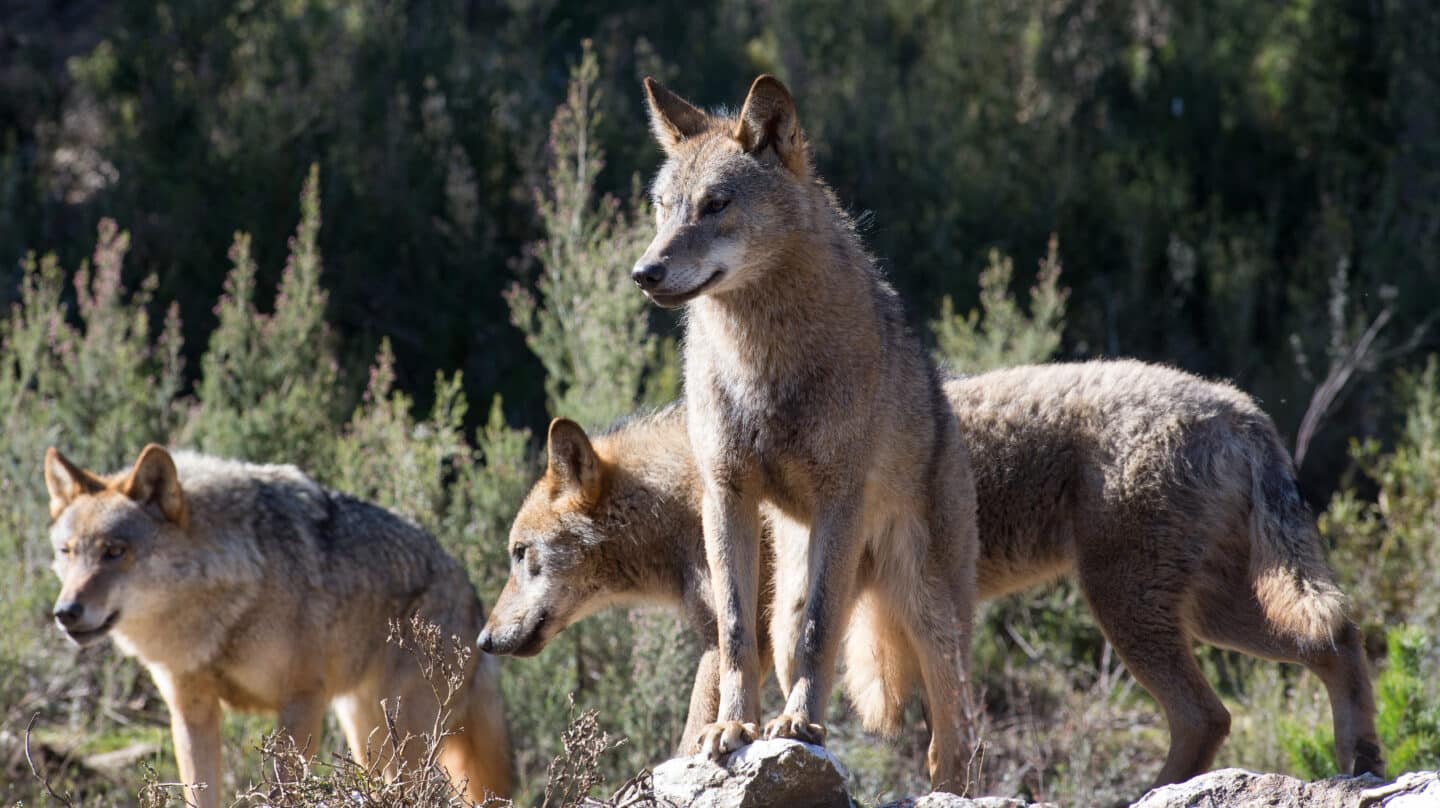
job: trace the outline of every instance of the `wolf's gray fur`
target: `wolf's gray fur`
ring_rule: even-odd
[[[979,507],[978,596],[985,601],[1067,575],[1075,576],[1098,622],[1129,668],[1165,709],[1172,736],[1171,750],[1156,782],[1181,781],[1208,768],[1228,729],[1230,717],[1200,673],[1189,646],[1196,640],[1309,667],[1325,683],[1332,703],[1336,757],[1342,771],[1383,773],[1369,675],[1361,639],[1321,558],[1320,538],[1294,487],[1292,466],[1270,420],[1249,397],[1227,384],[1207,382],[1178,371],[1129,360],[1016,368],[945,382],[947,397],[973,454]],[[514,575],[491,615],[490,627],[526,624],[537,610],[548,609],[547,638],[608,602],[652,601],[680,603],[705,644],[683,748],[716,713],[720,672],[700,517],[703,487],[689,447],[684,409],[674,407],[594,439],[597,497],[579,506],[533,493],[515,522],[538,556],[571,560],[545,569],[549,590],[579,593],[563,604],[546,598],[534,582]],[[846,690],[868,728],[897,733],[922,653],[878,604],[863,598],[845,629]]]
[[[652,125],[668,157],[653,187],[658,234],[636,266],[634,278],[654,301],[667,307],[685,304],[684,381],[690,439],[704,486],[703,520],[719,625],[720,703],[717,722],[701,733],[701,750],[715,757],[753,739],[759,714],[758,582],[760,509],[765,508],[775,532],[775,666],[788,700],[783,713],[766,725],[766,735],[823,742],[823,717],[846,619],[862,584],[917,644],[929,646],[918,656],[931,701],[931,776],[937,788],[964,793],[968,750],[967,650],[974,597],[975,507],[966,449],[950,416],[927,353],[905,324],[901,302],[861,243],[851,221],[815,173],[790,93],[772,76],[755,80],[738,117],[708,115],[647,79]]]
[[[400,705],[400,734],[429,731],[439,706],[415,659],[387,639],[391,621],[418,615],[448,636],[471,638],[483,623],[483,609],[463,569],[418,525],[375,505],[323,487],[293,466],[252,464],[150,446],[131,470],[106,477],[77,468],[52,448],[45,467],[54,519],[50,532],[63,589],[56,605],[57,621],[76,642],[89,643],[111,634],[122,652],[137,657],[150,671],[170,707],[182,780],[210,786],[191,795],[202,806],[220,805],[220,706],[275,713],[301,749],[316,752],[325,706],[334,706],[356,758],[394,770],[397,762],[384,759],[388,736],[380,700]],[[479,655],[469,663],[465,687],[451,707],[451,727],[464,730],[444,742],[445,761],[454,779],[469,778],[472,794],[509,790],[509,752],[494,660]]]

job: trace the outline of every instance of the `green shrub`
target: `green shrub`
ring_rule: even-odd
[[[1355,606],[1354,613],[1369,634],[1403,623],[1434,626],[1440,618],[1440,593],[1433,584],[1435,569],[1440,568],[1440,362],[1433,356],[1420,372],[1401,371],[1396,388],[1406,416],[1392,452],[1383,453],[1379,441],[1369,440],[1352,443],[1351,455],[1365,486],[1375,488],[1374,498],[1360,496],[1351,485],[1337,494],[1319,520],[1321,532],[1334,549],[1332,559]]]
[[[1028,316],[1009,290],[1013,276],[1013,261],[996,250],[990,250],[987,267],[980,274],[980,308],[963,315],[956,312],[949,294],[942,299],[940,315],[929,324],[936,339],[938,360],[960,372],[977,373],[1002,367],[1043,362],[1052,358],[1060,347],[1069,290],[1058,285],[1061,268],[1058,251],[1058,239],[1052,236],[1030,292],[1030,311]]]
[[[215,308],[219,321],[202,360],[198,410],[180,441],[207,452],[265,462],[296,462],[308,469],[325,469],[333,462],[334,427],[342,404],[339,368],[325,316],[327,296],[320,283],[321,259],[317,243],[321,223],[318,167],[312,166],[301,194],[301,221],[290,243],[290,253],[270,314],[260,313],[255,304],[256,265],[251,256],[251,236],[237,232],[230,253],[233,268],[225,281],[225,294]]]
[[[148,712],[155,703],[153,688],[134,663],[103,652],[75,650],[50,624],[49,613],[58,585],[49,569],[51,553],[47,539],[48,505],[41,469],[45,448],[54,445],[85,466],[109,471],[129,464],[147,441],[163,441],[183,417],[180,321],[173,305],[157,335],[148,315],[155,281],[147,277],[133,293],[123,283],[123,263],[130,239],[112,220],[100,222],[93,258],[68,277],[53,256],[24,260],[18,298],[0,327],[0,482],[4,503],[0,510],[0,724],[13,731],[0,736],[0,803],[27,798],[26,785],[36,786],[17,762],[18,731],[38,715],[42,744],[82,751],[103,743],[108,732],[126,732],[100,709]],[[104,783],[86,782],[80,793],[94,796],[111,790]],[[61,787],[76,785],[63,777]]]
[[[553,415],[569,417],[590,429],[601,428],[633,410],[642,395],[644,382],[660,370],[657,339],[648,333],[647,323],[650,304],[634,287],[627,270],[651,238],[647,207],[637,190],[628,212],[614,196],[595,197],[595,181],[605,162],[598,144],[600,92],[596,84],[600,67],[588,40],[579,63],[572,71],[567,98],[551,122],[548,152],[550,163],[546,187],[535,194],[545,237],[529,250],[541,269],[534,294],[516,283],[508,293],[513,323],[525,333],[528,345],[545,367],[549,410]]]
[[[1386,668],[1376,680],[1377,728],[1390,770],[1397,772],[1434,769],[1440,765],[1440,688],[1436,687],[1432,674],[1437,660],[1432,635],[1417,626],[1391,631],[1387,638]]]
[[[1437,660],[1432,638],[1418,626],[1392,629],[1387,636],[1387,651],[1383,669],[1375,680],[1376,724],[1388,771],[1397,773],[1433,769],[1440,764],[1440,690],[1428,675]],[[1294,772],[1310,780],[1332,776],[1336,770],[1333,748],[1333,733],[1328,724],[1312,732],[1293,720],[1282,719],[1280,738]]]

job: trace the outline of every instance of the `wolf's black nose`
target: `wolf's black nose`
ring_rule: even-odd
[[[663,263],[651,263],[641,266],[637,266],[632,273],[632,280],[642,289],[648,291],[658,286],[665,279],[667,269]]]
[[[83,605],[77,602],[69,602],[71,603],[58,604],[53,613],[54,618],[63,626],[70,627],[77,623],[83,615],[84,609]]]
[[[489,653],[493,651],[493,643],[491,633],[487,627],[481,631],[477,639],[477,645],[482,652]]]

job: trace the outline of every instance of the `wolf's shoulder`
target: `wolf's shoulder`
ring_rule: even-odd
[[[267,485],[321,494],[325,489],[311,477],[295,465],[258,463],[206,454],[191,450],[179,450],[172,454],[180,482],[188,495],[194,496],[238,489],[253,489],[259,486]]]
[[[330,508],[330,491],[295,465],[258,463],[206,454],[189,450],[181,450],[172,454],[182,490],[194,509],[215,513],[286,514],[288,518],[300,521],[322,520]]]

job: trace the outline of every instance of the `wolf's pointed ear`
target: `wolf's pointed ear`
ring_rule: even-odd
[[[44,466],[45,481],[50,498],[50,511],[52,519],[57,518],[64,509],[77,498],[83,495],[97,493],[105,488],[105,482],[97,476],[73,464],[54,447],[47,448]]]
[[[556,418],[551,423],[548,434],[548,469],[555,492],[578,493],[585,502],[593,503],[598,497],[601,481],[601,471],[599,459],[585,431],[576,422],[563,418]]]
[[[130,473],[119,485],[120,492],[132,500],[141,503],[155,503],[167,519],[183,527],[187,517],[186,503],[173,460],[165,448],[155,444],[149,444],[142,451]]]
[[[808,170],[807,147],[800,127],[793,99],[787,88],[776,78],[767,74],[757,78],[752,85],[742,108],[734,136],[746,153],[759,156],[772,148],[783,165],[795,176],[803,178]]]
[[[681,141],[707,130],[710,120],[707,114],[672,92],[648,75],[643,81],[647,97],[652,132],[664,151],[669,155]]]

